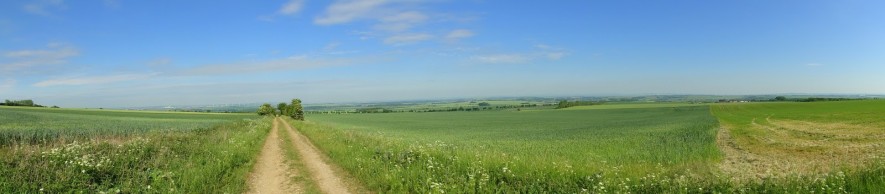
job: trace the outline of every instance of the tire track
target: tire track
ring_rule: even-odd
[[[286,164],[278,133],[278,122],[279,118],[275,118],[273,122],[273,126],[270,133],[266,139],[260,154],[252,172],[250,179],[250,185],[248,193],[262,194],[279,193],[301,193],[297,187],[289,182],[287,174],[290,170]]]
[[[283,120],[279,118],[277,118],[285,127],[293,143],[301,156],[303,161],[320,190],[324,193],[337,194],[347,194],[351,193],[343,182],[341,177],[337,176],[332,169],[330,165],[323,161],[323,156],[319,150],[305,137]]]

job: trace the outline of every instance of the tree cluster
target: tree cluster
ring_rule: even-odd
[[[265,104],[261,105],[257,111],[257,114],[262,116],[275,115],[276,115],[276,112],[274,108],[268,103],[263,103]]]
[[[572,101],[572,102],[565,100],[561,100],[557,105],[556,109],[569,108],[567,107],[580,106],[595,105],[602,104],[598,102],[584,101]]]
[[[259,115],[266,116],[270,115],[277,116],[288,116],[294,119],[299,120],[304,120],[304,112],[302,104],[301,106],[302,101],[299,99],[293,99],[290,104],[284,102],[277,104],[276,108],[272,107],[270,103],[265,103],[259,107],[257,112]]]
[[[34,101],[29,99],[27,100],[8,100],[8,99],[1,103],[0,102],[0,106],[17,106],[36,107],[45,107],[45,106],[34,103]],[[53,108],[58,108],[55,106],[53,106]]]

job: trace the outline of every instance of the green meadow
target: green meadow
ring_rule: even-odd
[[[744,132],[745,118],[778,115],[787,118],[826,123],[846,122],[866,127],[868,133],[880,136],[884,133],[878,119],[885,114],[880,108],[885,101],[850,101],[813,103],[730,103],[707,105],[680,103],[652,103],[600,105],[576,107],[559,110],[453,112],[429,113],[343,114],[311,115],[306,122],[293,123],[336,162],[377,192],[410,193],[445,192],[462,193],[508,193],[653,192],[684,193],[707,192],[853,192],[882,191],[882,165],[873,160],[855,168],[831,162],[828,169],[806,173],[771,176],[748,169],[723,164],[732,160],[717,142],[720,130],[729,130],[737,145],[751,154],[760,154],[766,149],[789,149],[789,146],[770,148],[781,143],[755,144],[744,139],[753,138],[753,132]],[[836,130],[826,133],[838,133],[839,128],[821,130]],[[879,146],[881,141],[867,141]],[[783,161],[763,160],[775,164]],[[835,151],[843,147],[830,147]],[[789,158],[794,156],[784,155],[780,158]],[[819,150],[828,145],[818,145]]]
[[[881,149],[885,142],[885,100],[853,100],[833,102],[773,102],[698,104],[684,103],[616,103],[555,109],[551,106],[473,111],[328,114],[309,114],[306,121],[287,120],[328,157],[330,164],[338,167],[371,192],[384,193],[786,193],[885,193],[885,152]],[[0,107],[0,193],[68,192],[97,193],[241,193],[247,190],[250,171],[271,127],[272,117],[260,117],[248,114],[184,113],[102,110]],[[319,192],[286,132],[279,132],[289,167],[305,173],[289,178],[309,192]]]
[[[238,193],[246,191],[246,179],[263,140],[270,129],[270,119],[262,119],[251,114],[210,114],[64,109],[0,107],[0,189],[0,193]]]

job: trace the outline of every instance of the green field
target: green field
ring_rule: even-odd
[[[188,131],[198,129],[207,128],[217,124],[238,120],[258,118],[253,114],[222,114],[200,113],[182,113],[160,112],[81,109],[59,109],[12,107],[0,107],[0,145],[7,145],[21,143],[27,143],[31,144],[52,142],[60,138],[70,140],[80,140],[89,139],[99,136],[126,136],[154,132],[165,132]]]
[[[254,115],[175,113],[93,110],[35,108],[13,108],[1,107],[0,112],[0,164],[0,193],[36,193],[40,192],[57,193],[223,193],[240,193],[246,190],[246,176],[251,168],[253,160],[270,128],[270,119],[260,119]]]
[[[870,176],[884,175],[881,164],[868,164],[862,168],[850,168],[839,164],[815,173],[772,176],[766,182],[743,177],[749,173],[735,174],[721,164],[730,160],[716,144],[720,122],[727,127],[744,122],[743,118],[781,115],[785,118],[805,119],[823,123],[848,122],[871,129],[865,132],[883,136],[880,118],[885,114],[881,108],[885,101],[851,101],[812,103],[741,103],[706,105],[669,103],[621,104],[575,107],[563,110],[455,112],[431,113],[346,114],[312,115],[306,123],[294,123],[336,162],[363,181],[370,188],[380,192],[401,192],[420,193],[440,191],[458,193],[529,192],[571,193],[588,191],[599,192],[767,192],[806,191],[811,192],[872,191],[883,186],[882,180]],[[740,146],[753,152],[769,145],[746,144],[749,134],[736,127],[729,129]],[[753,174],[753,169],[736,169],[750,171],[750,176],[765,176]]]
[[[710,113],[707,106],[684,107],[584,110],[510,111],[486,111],[466,113],[416,113],[316,115],[300,126],[301,130],[327,151],[331,158],[364,180],[370,186],[382,192],[429,192],[435,190],[458,193],[465,192],[539,192],[570,193],[585,190],[612,191],[611,186],[648,184],[648,188],[661,186],[653,176],[700,174],[711,174],[713,162],[722,156],[715,146],[716,120]]]
[[[556,109],[541,107],[479,111],[340,114],[309,114],[307,121],[287,120],[313,142],[337,166],[370,191],[380,193],[721,193],[885,193],[885,121],[885,100],[854,100],[834,102],[778,102],[699,104],[681,103],[617,103]],[[249,172],[271,126],[271,117],[258,117],[251,114],[223,114],[0,107],[0,193],[38,192],[129,193],[159,192],[184,193],[240,193],[246,191]],[[279,131],[288,168],[307,171],[287,134]],[[307,172],[289,178],[311,192],[320,191]]]

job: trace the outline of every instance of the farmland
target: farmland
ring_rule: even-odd
[[[744,193],[772,192],[881,193],[885,187],[885,165],[883,159],[885,100],[852,100],[833,102],[776,102],[697,104],[673,102],[661,103],[612,103],[556,109],[552,106],[498,109],[481,111],[309,114],[306,121],[241,114],[150,112],[136,111],[0,107],[0,175],[0,192],[108,192],[239,193],[248,191],[254,164],[271,144],[279,155],[277,161],[284,169],[278,171],[289,178],[284,181],[303,192],[329,192],[329,186],[316,176],[331,176],[344,181],[331,189],[387,193],[703,193],[711,192]],[[446,106],[470,106],[475,104],[446,102]],[[433,105],[408,105],[413,108]],[[313,168],[327,166],[321,172]],[[304,151],[315,146],[317,151]]]
[[[66,109],[24,108],[0,108],[0,141],[4,142],[0,150],[0,193],[34,193],[38,192],[131,193],[158,192],[193,193],[206,193],[241,192],[246,189],[245,179],[263,140],[270,128],[270,119],[260,119],[252,115],[144,112]]]
[[[400,113],[378,114],[314,115],[307,122],[295,124],[336,162],[362,180],[370,188],[383,192],[443,192],[470,193],[507,192],[543,192],[566,193],[590,191],[595,192],[753,192],[801,191],[816,192],[864,192],[881,191],[883,170],[878,149],[882,141],[881,121],[883,101],[852,101],[847,102],[797,103],[762,103],[698,105],[667,104],[627,105],[602,105],[598,107],[576,107],[560,110],[468,112],[464,113]],[[824,135],[831,135],[833,143],[801,146],[779,141],[764,143],[758,139],[781,137],[759,132],[749,124],[753,118],[770,118],[775,123],[787,118],[781,128],[796,129],[822,123],[827,127],[818,131]],[[765,168],[770,173],[756,171],[756,160],[734,160],[733,149],[716,144],[721,132],[727,132],[734,141],[721,139],[744,151],[770,157],[766,164],[788,164],[792,166],[804,166],[824,153],[836,154],[832,159],[814,164],[817,170],[771,176],[771,171],[795,170],[791,168]],[[848,165],[857,153],[867,159],[862,164]],[[789,160],[796,156],[808,156],[799,160]],[[785,154],[783,150],[794,150],[793,155]],[[720,123],[727,131],[719,131]]]

